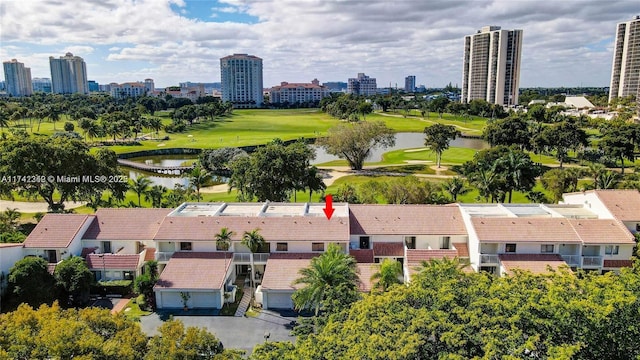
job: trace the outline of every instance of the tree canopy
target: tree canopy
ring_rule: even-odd
[[[347,160],[351,168],[355,170],[361,170],[365,161],[369,156],[372,150],[378,147],[389,147],[395,145],[395,139],[393,130],[388,127],[381,121],[360,121],[355,123],[341,124],[328,130],[328,136],[318,139],[317,143],[325,149],[328,153]]]
[[[443,151],[449,148],[450,141],[461,135],[461,132],[455,127],[451,125],[445,125],[437,123],[424,129],[425,137],[425,145],[432,150],[436,154],[437,166],[440,169],[441,156]]]

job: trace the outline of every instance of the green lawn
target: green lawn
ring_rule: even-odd
[[[234,111],[233,115],[212,121],[204,121],[187,127],[187,132],[168,134],[161,130],[158,135],[150,134],[155,139],[143,141],[139,146],[114,145],[109,147],[118,153],[165,148],[210,148],[242,146],[263,144],[277,138],[288,140],[302,137],[313,138],[326,134],[327,130],[341,122],[317,109],[299,109],[281,110],[259,109],[240,109]],[[443,123],[459,126],[464,133],[480,134],[487,119],[468,120],[448,114],[440,120],[436,113],[425,119],[412,115],[406,118],[399,114],[391,113],[382,114],[374,113],[367,116],[366,120],[381,120],[397,132],[422,132],[425,127],[437,121]],[[48,136],[57,131],[63,131],[64,123],[68,121],[74,123],[76,132],[82,134],[82,131],[75,122],[62,115],[60,120],[54,124],[48,121],[43,121],[38,132],[37,119],[25,120],[26,128],[22,123],[12,126],[23,128],[38,135]],[[170,112],[162,111],[155,114],[166,124],[171,123]],[[165,137],[169,136],[169,140],[157,140]],[[95,140],[111,140],[110,138],[94,139]]]

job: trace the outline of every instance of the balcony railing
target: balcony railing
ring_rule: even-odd
[[[561,255],[563,260],[569,265],[571,266],[572,265],[579,266],[580,264],[580,256],[578,255]]]
[[[250,263],[251,261],[251,253],[234,253],[233,257],[234,261],[234,262],[245,263]],[[270,254],[268,253],[255,253],[254,255],[253,253],[254,263],[266,263],[268,259]]]
[[[602,257],[596,256],[583,256],[582,259],[582,267],[601,267],[602,265]]]
[[[251,261],[251,254],[249,253],[234,253],[233,256],[234,262],[241,262],[250,263]]]
[[[175,253],[173,252],[156,252],[155,254],[157,262],[158,261],[169,261],[169,260],[172,256]]]
[[[480,254],[480,262],[483,264],[497,264],[499,263],[499,259],[498,255],[492,254],[494,255],[488,254]]]

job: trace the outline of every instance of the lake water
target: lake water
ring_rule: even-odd
[[[395,150],[424,147],[424,133],[396,133],[396,141],[393,147],[374,149],[367,161],[372,162],[381,161],[384,153]],[[198,155],[161,155],[127,159],[132,161],[163,166],[178,166],[182,165],[186,162],[196,160]],[[129,178],[134,179],[143,175],[149,177],[154,185],[162,185],[172,190],[176,184],[188,186],[188,179],[177,176],[159,176],[155,174],[141,172],[133,169],[129,169]],[[451,147],[461,147],[479,150],[485,149],[490,146],[482,139],[458,138],[449,143]],[[318,164],[340,159],[337,157],[329,154],[322,148],[318,146],[312,146],[316,151],[316,157],[312,164]]]

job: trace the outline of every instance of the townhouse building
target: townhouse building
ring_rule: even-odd
[[[519,269],[540,273],[563,268],[602,272],[615,271],[631,266],[635,239],[633,234],[640,225],[640,194],[635,190],[596,190],[582,193],[565,194],[561,204],[463,204],[437,205],[366,205],[338,203],[330,220],[323,213],[324,203],[185,203],[175,209],[100,209],[93,215],[47,214],[22,244],[0,246],[0,270],[6,274],[14,262],[25,256],[37,256],[46,259],[52,272],[60,261],[71,256],[83,256],[97,280],[131,279],[140,274],[146,261],[158,260],[160,276],[154,290],[158,308],[182,308],[185,300],[189,308],[221,308],[225,302],[233,301],[238,280],[250,284],[258,302],[265,308],[292,308],[291,296],[299,286],[295,284],[301,269],[308,267],[312,260],[334,243],[357,260],[361,291],[372,290],[371,277],[385,258],[402,262],[405,282],[421,269],[423,261],[446,258],[468,259],[467,271],[485,271],[499,275],[512,275]],[[256,230],[267,243],[254,253],[242,243],[243,234]],[[225,250],[216,243],[216,236],[224,227],[232,232],[230,247]]]

